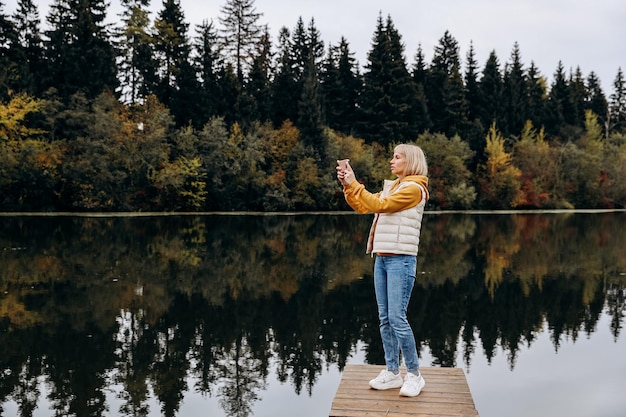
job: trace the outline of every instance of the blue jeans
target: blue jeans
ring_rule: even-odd
[[[374,268],[374,282],[380,325],[380,331],[384,350],[387,369],[391,371],[399,371],[400,361],[400,350],[408,372],[413,372],[419,369],[419,363],[414,335],[406,316],[411,293],[415,283],[416,265],[416,256],[406,255],[399,255],[395,256],[376,256]]]

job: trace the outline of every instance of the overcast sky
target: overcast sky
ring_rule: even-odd
[[[256,11],[263,14],[259,22],[268,25],[275,44],[279,29],[284,26],[292,30],[300,16],[307,25],[313,17],[327,47],[329,42],[336,45],[342,36],[346,38],[359,63],[364,66],[380,12],[384,18],[389,14],[403,40],[408,65],[412,64],[420,43],[427,63],[432,60],[434,48],[447,30],[457,40],[464,63],[469,46],[473,43],[477,62],[481,71],[491,51],[495,50],[501,64],[508,62],[515,42],[519,44],[523,64],[528,67],[532,60],[544,76],[551,80],[560,60],[568,73],[579,66],[586,79],[591,70],[598,74],[607,97],[613,92],[613,84],[619,68],[626,72],[626,0],[597,0],[593,2],[576,0],[369,0],[255,0]],[[220,10],[227,0],[180,0],[186,21],[193,27],[205,20],[213,20],[219,25]],[[45,23],[50,0],[33,0],[39,7],[41,20]],[[115,20],[120,10],[120,0],[110,0],[109,20]],[[5,13],[12,13],[16,8],[17,0],[5,0]],[[157,11],[162,9],[162,0],[152,0],[151,9]]]

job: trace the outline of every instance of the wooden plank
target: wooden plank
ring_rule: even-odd
[[[399,397],[399,389],[379,391],[370,388],[368,382],[378,374],[384,368],[378,365],[352,365],[345,366],[340,384],[333,402],[329,416],[334,417],[461,417],[479,417],[463,370],[459,368],[436,368],[432,367],[420,368],[421,372],[427,384],[418,397]]]

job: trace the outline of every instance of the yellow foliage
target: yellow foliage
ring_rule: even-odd
[[[504,138],[500,135],[495,126],[493,123],[486,138],[486,154],[489,156],[486,164],[488,173],[494,176],[500,171],[506,170],[511,164],[511,155],[506,152],[504,146]]]
[[[8,104],[0,103],[0,140],[11,141],[24,140],[46,132],[42,130],[29,128],[24,125],[25,119],[28,114],[40,111],[42,104],[41,100],[29,96],[26,94],[22,93],[12,97]]]
[[[286,164],[294,148],[298,142],[300,133],[298,129],[294,126],[290,120],[285,120],[279,130],[271,129],[265,139],[265,145],[267,154],[275,169],[283,168]]]

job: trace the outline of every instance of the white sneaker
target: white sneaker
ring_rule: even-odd
[[[377,390],[385,390],[394,388],[398,388],[403,386],[403,380],[400,374],[401,373],[395,374],[393,372],[386,370],[381,371],[379,375],[375,378],[369,381],[370,387]]]
[[[407,373],[400,391],[400,396],[414,397],[420,394],[425,385],[425,381],[421,374],[417,376],[412,373]]]

